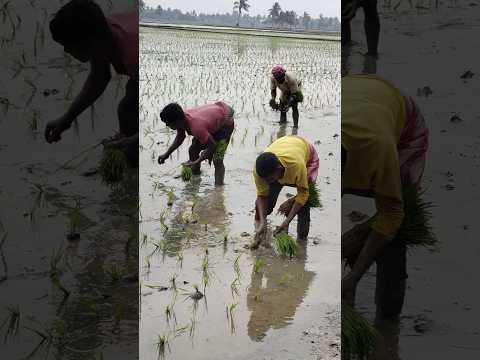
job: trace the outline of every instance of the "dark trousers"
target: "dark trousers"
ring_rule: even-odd
[[[378,50],[379,37],[380,31],[380,23],[379,16],[377,8],[377,0],[362,0],[358,2],[358,7],[364,8],[363,9],[365,17],[364,24],[364,28],[367,40],[368,53],[372,54],[376,54]],[[345,44],[349,43],[351,40],[351,31],[350,20],[346,20],[341,23],[342,31],[342,43]]]

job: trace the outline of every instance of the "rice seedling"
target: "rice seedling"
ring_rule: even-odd
[[[177,322],[175,313],[173,309],[173,305],[167,305],[165,309],[165,315],[167,324],[170,324],[170,322],[173,318],[174,323],[176,324]]]
[[[81,217],[80,207],[80,203],[77,199],[75,206],[70,209],[69,210],[67,214],[68,222],[68,231],[67,238],[70,240],[76,240],[80,238],[80,235],[78,231],[79,226]]]
[[[165,354],[166,350],[170,351],[170,347],[168,339],[166,335],[158,335],[157,340],[158,341],[154,344],[156,345],[159,359],[165,359]]]
[[[148,236],[147,234],[143,234],[142,240],[141,242],[141,246],[144,247],[148,245]]]
[[[169,191],[167,194],[167,206],[172,206],[174,201],[174,195],[173,191]]]
[[[66,289],[60,280],[60,276],[62,272],[61,266],[66,264],[64,262],[62,265],[63,256],[64,254],[63,247],[59,247],[58,249],[54,249],[50,258],[50,277],[53,285],[63,292],[65,299],[70,295],[70,291]]]
[[[160,216],[159,220],[162,227],[164,231],[164,235],[169,229],[170,228],[166,225],[165,220],[166,216],[166,212],[164,209],[160,215]]]
[[[234,263],[234,270],[237,278],[240,279],[242,275],[239,263],[240,258],[242,254],[240,254],[235,258]]]
[[[315,208],[322,207],[319,195],[319,192],[316,183],[310,183],[309,186],[309,197],[305,205],[306,206],[311,208]]]
[[[223,161],[228,145],[227,141],[225,140],[221,140],[217,143],[213,157],[213,161]]]
[[[191,167],[187,166],[182,166],[181,177],[184,182],[189,182],[191,179],[193,175],[193,173]]]
[[[204,295],[200,292],[197,284],[193,284],[194,292],[189,294],[189,297],[197,301],[204,297]]]
[[[102,180],[106,185],[112,186],[123,180],[128,166],[127,160],[125,154],[121,151],[117,149],[111,148],[106,148],[99,167],[99,172],[102,176]]]
[[[341,326],[342,356],[348,359],[352,357],[359,359],[367,359],[371,354],[375,348],[378,337],[377,331],[359,314],[352,308],[349,305],[342,303],[341,314]]]
[[[21,319],[19,307],[7,306],[6,310],[8,314],[2,323],[0,329],[6,328],[4,339],[5,343],[11,337],[17,336],[19,331],[20,325],[20,319]]]
[[[432,203],[421,199],[424,192],[420,192],[413,186],[408,186],[403,189],[403,194],[404,210],[405,216],[401,226],[398,231],[395,237],[397,239],[406,242],[407,246],[420,246],[434,250],[438,247],[438,241],[433,231],[433,228],[431,224],[432,215],[431,210],[433,207]]]
[[[206,289],[206,288],[209,284],[210,283],[211,273],[209,269],[210,265],[209,264],[208,254],[205,254],[205,255],[202,262],[202,281],[204,288],[204,293]]]
[[[255,259],[253,266],[253,273],[258,274],[263,265],[262,261],[259,259]]]
[[[239,296],[239,289],[240,281],[238,277],[236,277],[232,282],[230,286],[232,295],[232,297]]]
[[[298,248],[298,244],[293,239],[290,235],[284,232],[279,233],[274,235],[274,242],[275,248],[279,254],[283,256],[287,256],[291,258],[297,255]]]
[[[110,279],[110,283],[112,284],[116,284],[119,283],[123,276],[124,272],[117,264],[113,264],[106,268],[105,272],[106,272]]]
[[[183,257],[183,252],[179,251],[177,254],[177,264],[179,264],[179,266],[181,269],[183,265],[183,261],[184,255]]]
[[[226,310],[227,316],[227,320],[229,320],[230,328],[231,333],[234,334],[236,330],[235,327],[234,316],[233,312],[236,307],[239,304],[235,303],[234,303],[227,305]]]
[[[196,325],[196,321],[194,317],[192,317],[190,321],[189,334],[190,337],[193,338],[195,333]]]

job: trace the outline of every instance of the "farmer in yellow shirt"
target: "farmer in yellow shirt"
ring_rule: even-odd
[[[297,187],[297,194],[292,201],[288,200],[282,205],[286,219],[274,232],[288,231],[289,224],[298,213],[298,224],[306,224],[297,228],[298,239],[307,239],[310,221],[309,214],[309,208],[304,206],[309,198],[309,183],[314,183],[317,179],[319,164],[319,158],[314,146],[301,137],[297,136],[285,136],[275,141],[269,146],[257,157],[253,172],[257,192],[255,222],[256,228],[256,239],[253,247],[257,247],[266,231],[266,216],[272,213],[277,201],[280,192],[283,186]]]
[[[277,65],[272,68],[271,85],[271,95],[270,106],[276,110],[280,110],[280,123],[285,123],[287,120],[287,113],[290,106],[292,109],[292,115],[294,123],[294,128],[298,127],[299,116],[298,107],[298,103],[303,101],[302,82],[296,78],[296,76],[291,72],[287,72],[285,68],[281,65]],[[277,92],[277,88],[281,90],[280,102],[279,106],[276,102]]]
[[[383,316],[397,316],[402,310],[406,280],[406,245],[404,241],[392,241],[404,218],[404,206],[402,196],[402,188],[407,185],[419,186],[423,173],[428,142],[428,131],[423,117],[414,101],[409,97],[405,96],[391,83],[377,76],[371,75],[353,75],[342,78],[342,123],[341,127],[342,157],[342,193],[374,198],[377,210],[373,223],[367,222],[357,226],[342,236],[342,258],[347,260],[352,270],[342,280],[342,298],[353,303],[356,286],[358,282],[374,261],[377,262],[377,308]]]

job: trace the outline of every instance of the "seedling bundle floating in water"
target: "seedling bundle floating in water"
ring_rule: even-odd
[[[181,175],[182,180],[186,182],[190,181],[193,174],[192,169],[188,166],[182,166],[182,170]]]
[[[109,185],[113,185],[119,182],[123,179],[125,173],[128,166],[127,160],[125,154],[121,151],[117,149],[109,148],[104,149],[104,155],[101,161],[99,171],[102,177],[103,182]]]
[[[291,236],[284,232],[282,232],[275,235],[274,236],[274,244],[277,251],[279,253],[283,256],[288,256],[291,258],[297,254],[298,246]]]
[[[359,360],[367,359],[370,354],[374,351],[379,333],[359,314],[350,306],[342,302],[341,325],[342,357],[349,359],[352,357]]]

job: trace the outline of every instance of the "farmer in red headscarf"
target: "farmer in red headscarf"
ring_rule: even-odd
[[[287,72],[285,68],[281,65],[277,65],[272,68],[271,87],[271,95],[270,106],[276,110],[280,110],[280,123],[285,123],[287,120],[287,112],[290,107],[292,108],[292,115],[294,123],[294,127],[298,128],[299,115],[298,108],[298,103],[303,102],[302,83],[295,76],[292,72]],[[281,90],[280,103],[278,105],[276,101],[277,93],[277,88]]]

